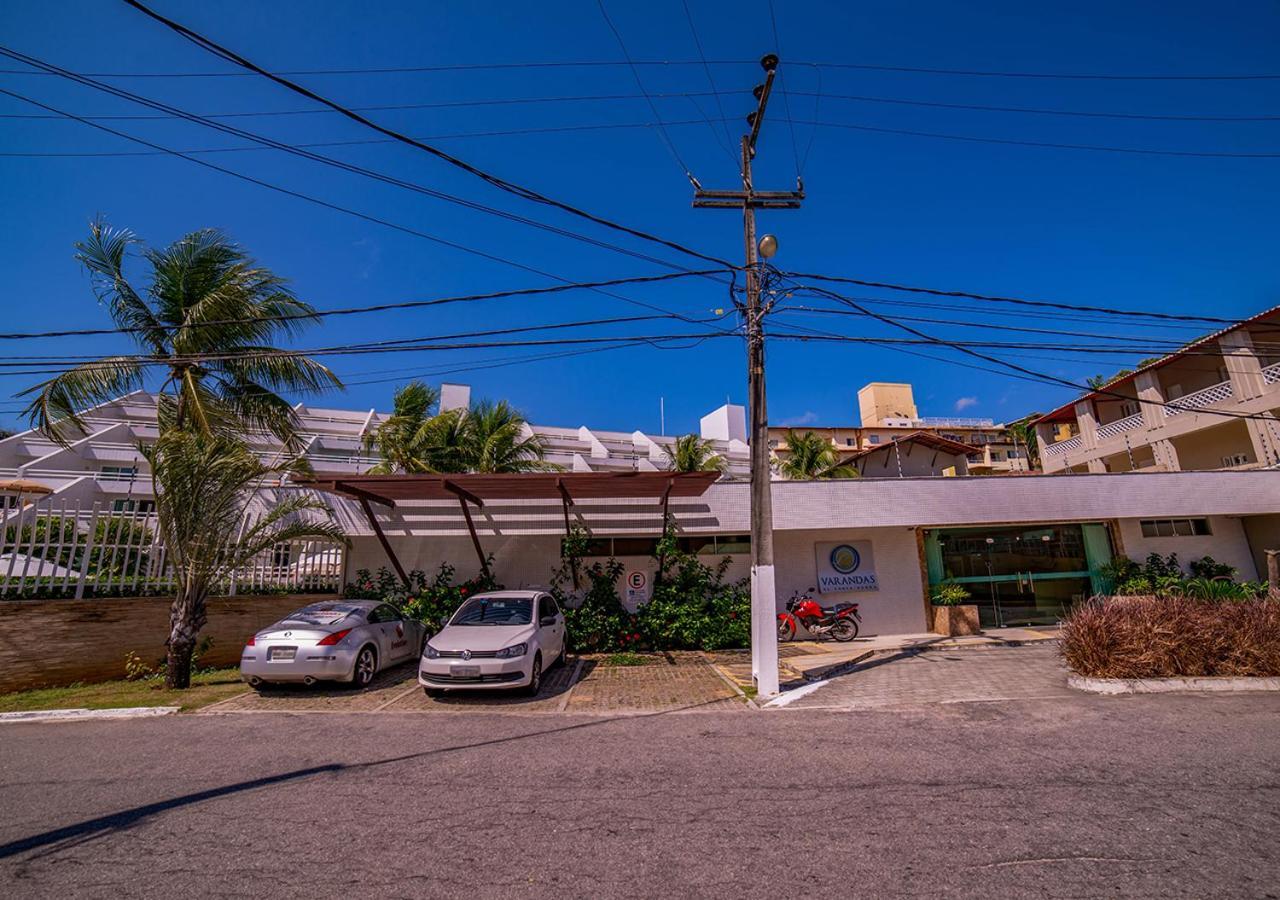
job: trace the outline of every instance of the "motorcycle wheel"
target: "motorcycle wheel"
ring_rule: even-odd
[[[793,640],[796,633],[796,628],[794,620],[784,617],[778,617],[777,636],[778,640],[784,642]]]
[[[830,633],[835,640],[839,642],[848,642],[853,640],[857,637],[859,629],[857,623],[849,617],[839,619],[832,625]]]

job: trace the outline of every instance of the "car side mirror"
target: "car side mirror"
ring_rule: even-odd
[[[540,620],[540,626],[551,626],[556,624],[556,616],[552,615],[542,616]]]

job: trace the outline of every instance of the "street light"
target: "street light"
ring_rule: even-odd
[[[778,249],[778,242],[776,237],[771,234],[765,234],[759,239],[757,247],[760,257],[767,259],[772,258],[776,253]]]

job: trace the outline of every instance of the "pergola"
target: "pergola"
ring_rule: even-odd
[[[566,536],[570,529],[570,508],[580,500],[637,499],[651,498],[660,502],[664,527],[671,498],[700,497],[720,475],[715,471],[687,473],[663,472],[601,472],[579,473],[345,475],[334,474],[299,480],[297,484],[358,500],[380,544],[401,579],[407,584],[409,579],[375,515],[373,504],[392,509],[405,502],[457,500],[483,572],[489,576],[488,563],[471,515],[471,507],[484,508],[487,501],[560,500],[563,510]],[[576,588],[578,577],[575,564],[573,574]]]

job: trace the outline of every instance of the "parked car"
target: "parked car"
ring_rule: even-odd
[[[255,688],[274,682],[299,682],[310,684],[320,681],[347,682],[358,688],[367,686],[379,671],[418,656],[425,642],[425,626],[420,622],[405,618],[394,606],[376,601],[355,601],[312,603],[250,637],[242,653],[240,669],[242,678]]]
[[[564,615],[550,595],[536,591],[498,591],[476,595],[465,602],[440,631],[426,643],[420,665],[419,682],[429,696],[446,690],[488,688],[521,688],[531,695],[538,693],[545,668],[564,663],[566,652],[566,632]]]

